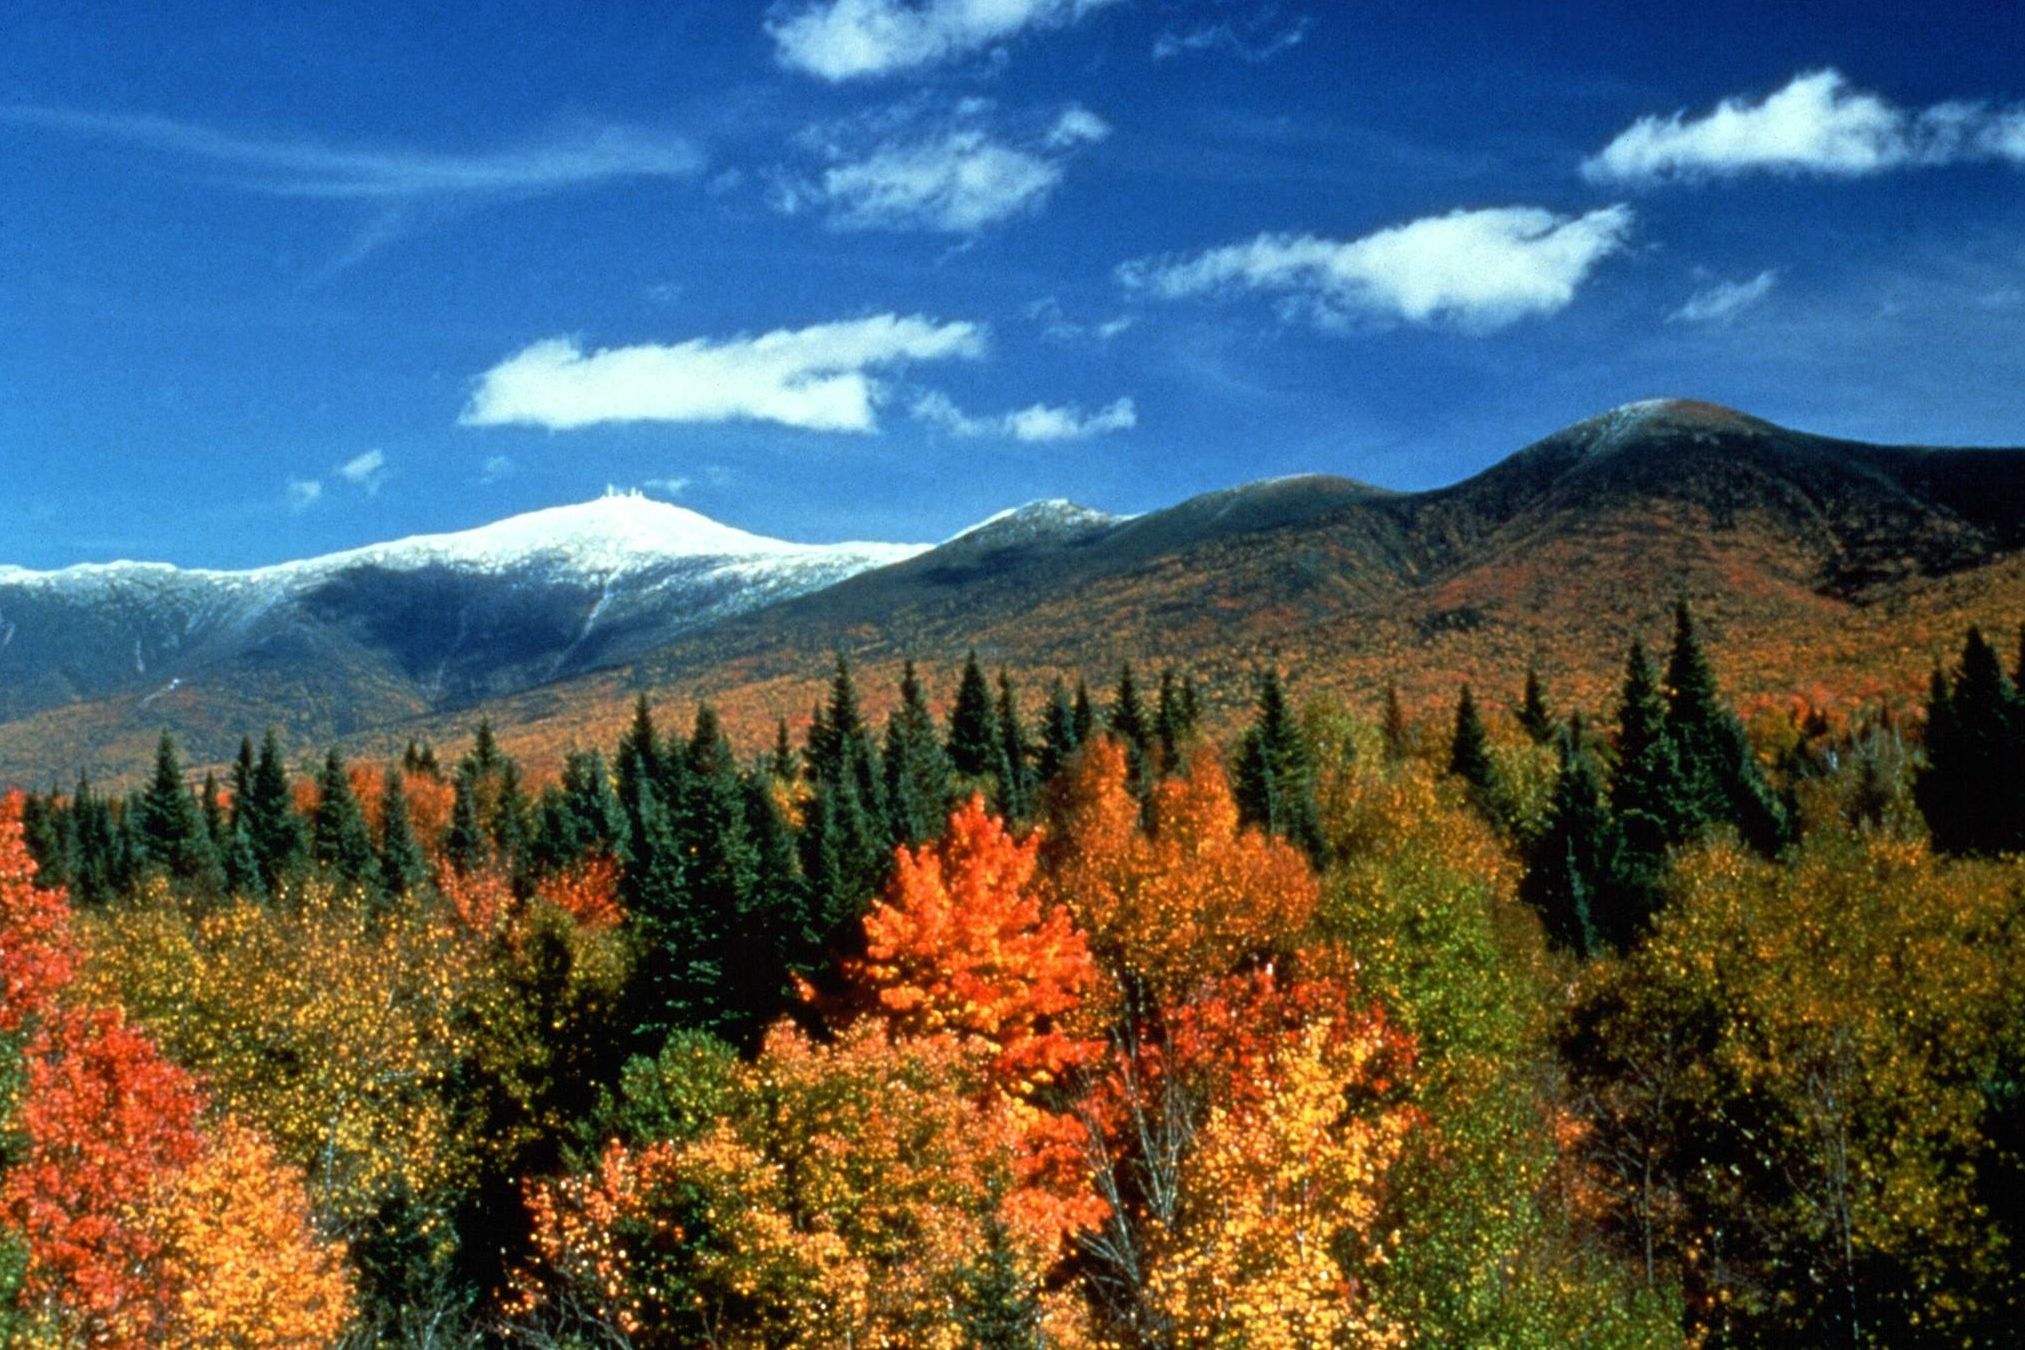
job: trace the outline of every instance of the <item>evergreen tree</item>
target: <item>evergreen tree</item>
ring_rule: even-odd
[[[912,659],[905,661],[900,686],[900,702],[888,722],[883,757],[883,774],[888,823],[887,843],[911,847],[941,834],[948,802],[951,767]]]
[[[746,802],[735,760],[712,707],[701,704],[685,753],[684,794],[675,811],[675,840],[684,862],[680,901],[674,912],[659,916],[653,939],[668,948],[665,961],[670,999],[667,1014],[671,1025],[721,1032],[734,1017],[725,1000],[730,950],[746,914],[746,903],[755,881],[756,863],[746,832]]]
[[[1496,797],[1496,770],[1490,754],[1488,736],[1475,703],[1470,685],[1465,684],[1462,688],[1456,711],[1448,768],[1450,774],[1461,778],[1468,784],[1481,807],[1489,808]]]
[[[1520,887],[1521,896],[1537,910],[1552,942],[1585,958],[1597,953],[1605,939],[1627,946],[1631,934],[1603,933],[1598,926],[1599,899],[1615,881],[1618,867],[1616,827],[1605,802],[1601,782],[1591,756],[1582,744],[1583,734],[1579,714],[1559,736],[1559,768],[1545,826],[1527,850],[1527,870]]]
[[[792,745],[787,721],[784,717],[777,720],[775,744],[766,770],[776,779],[783,782],[793,781],[797,773],[798,764],[797,757]]]
[[[1092,700],[1085,682],[1079,677],[1072,705],[1071,725],[1075,742],[1079,746],[1088,741],[1095,729],[1096,721]]]
[[[1143,800],[1150,795],[1152,784],[1151,723],[1143,705],[1130,664],[1125,662],[1121,667],[1117,688],[1106,716],[1107,729],[1124,744],[1127,754],[1129,780],[1136,795]]]
[[[823,934],[810,906],[810,893],[800,869],[793,830],[776,794],[780,780],[768,774],[754,774],[743,780],[746,828],[753,866],[745,909],[734,931],[727,964],[725,1038],[747,1052],[754,1050],[765,1030],[787,1007],[793,976],[813,977],[824,960]]]
[[[110,801],[96,794],[87,775],[81,772],[72,796],[71,814],[73,822],[73,896],[86,906],[102,905],[114,898],[124,880],[118,828]]]
[[[311,824],[311,856],[315,864],[346,884],[370,887],[378,882],[381,869],[364,813],[350,784],[347,768],[336,747],[329,750],[317,783],[318,800]]]
[[[229,819],[223,799],[221,786],[214,771],[207,770],[199,799],[203,836],[214,858],[220,854],[225,846],[229,832]]]
[[[1395,683],[1387,682],[1381,726],[1381,736],[1387,761],[1395,765],[1403,763],[1410,753],[1412,746],[1411,728],[1408,722]]]
[[[380,884],[386,894],[397,896],[412,894],[426,882],[428,875],[427,859],[413,832],[403,771],[398,766],[389,765],[383,773],[380,796],[381,834],[379,853]]]
[[[1001,814],[1010,820],[1027,820],[1034,809],[1033,753],[1028,741],[1010,676],[1002,666],[998,674],[995,716],[1000,736],[1000,761],[1003,777],[996,805]]]
[[[481,718],[474,735],[474,744],[469,759],[480,777],[497,773],[504,766],[504,757],[498,745],[494,730],[488,718]]]
[[[1690,837],[1695,820],[1691,807],[1681,799],[1681,775],[1677,753],[1668,730],[1666,705],[1643,644],[1635,640],[1629,652],[1620,700],[1616,746],[1617,761],[1608,798],[1620,837],[1619,867],[1596,918],[1598,929],[1622,948],[1643,931],[1657,902],[1668,848]]]
[[[1676,607],[1674,640],[1665,677],[1668,694],[1666,729],[1678,760],[1680,777],[1677,794],[1684,837],[1693,837],[1708,825],[1720,822],[1734,825],[1747,841],[1762,852],[1771,853],[1784,845],[1788,834],[1787,811],[1766,782],[1741,722],[1722,699],[1710,664],[1698,638],[1688,606],[1683,600]]]
[[[2003,670],[1997,654],[1978,629],[1970,629],[1953,679],[1937,668],[1931,680],[1925,741],[1926,763],[1915,779],[1913,796],[1929,825],[1936,850],[1951,853],[1993,853],[2025,850],[2025,699]]]
[[[519,767],[513,759],[495,752],[494,759],[492,803],[488,831],[499,863],[514,879],[517,888],[524,889],[528,881],[530,844],[534,830],[531,805],[521,784]]]
[[[433,747],[430,743],[411,739],[408,743],[402,759],[402,767],[406,776],[414,776],[436,778],[440,776],[440,767]]]
[[[1545,745],[1555,739],[1556,728],[1554,716],[1546,703],[1543,686],[1536,667],[1528,667],[1521,702],[1516,714],[1518,722],[1530,740],[1537,745]]]
[[[531,850],[536,870],[547,873],[563,870],[593,856],[620,857],[627,834],[627,814],[602,754],[595,750],[569,752],[559,783],[544,791],[538,813],[539,821]]]
[[[984,1248],[965,1269],[955,1315],[967,1350],[1040,1350],[1046,1343],[1042,1329],[1040,1293],[1036,1280],[1024,1271],[1013,1249],[1004,1223],[995,1212],[987,1217],[984,1228]]]
[[[135,803],[135,839],[144,862],[180,881],[192,881],[202,877],[213,860],[202,814],[184,779],[183,765],[173,737],[165,730],[159,739],[152,779]]]
[[[988,685],[973,650],[967,656],[950,716],[947,750],[949,762],[957,774],[972,783],[995,777],[998,771],[1003,748]]]
[[[1080,744],[1074,712],[1068,692],[1058,677],[1052,681],[1043,717],[1042,737],[1038,752],[1039,777],[1043,783],[1052,780],[1075,754]]]
[[[1198,720],[1197,698],[1192,679],[1177,678],[1171,669],[1163,669],[1159,687],[1154,724],[1159,763],[1158,770],[1163,776],[1177,772],[1181,766],[1183,751],[1196,733]]]
[[[491,859],[489,841],[480,816],[478,774],[473,764],[468,761],[461,765],[454,781],[454,793],[451,815],[443,843],[443,855],[450,868],[460,876],[467,876],[486,867]]]
[[[1257,717],[1240,744],[1234,791],[1242,821],[1288,839],[1319,862],[1323,848],[1311,751],[1304,733],[1290,710],[1278,672],[1268,667],[1259,680]]]
[[[301,865],[306,855],[307,842],[302,822],[295,809],[292,790],[277,731],[271,727],[265,732],[247,789],[238,808],[238,819],[243,820],[258,866],[263,893],[277,896],[281,882]]]
[[[872,896],[883,886],[891,860],[886,841],[884,792],[877,754],[859,708],[847,661],[839,653],[828,704],[812,723],[806,758],[812,791],[812,823],[818,816],[824,821],[820,838],[804,838],[804,868],[819,908],[836,921],[838,937],[848,938]]]

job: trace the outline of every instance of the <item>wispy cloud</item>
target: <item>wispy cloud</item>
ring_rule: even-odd
[[[721,340],[699,338],[672,345],[642,345],[585,352],[573,339],[557,338],[536,342],[482,375],[460,420],[466,425],[530,424],[560,430],[603,423],[645,421],[689,423],[752,420],[822,431],[869,432],[877,429],[876,407],[885,390],[874,372],[926,361],[981,357],[987,334],[977,324],[885,315]]]
[[[1668,316],[1668,322],[1705,324],[1722,322],[1763,300],[1777,282],[1777,271],[1768,269],[1747,280],[1737,281],[1723,280],[1698,291]]]
[[[1150,53],[1156,62],[1191,54],[1221,53],[1249,63],[1265,62],[1303,43],[1312,21],[1306,14],[1281,22],[1276,7],[1269,5],[1251,12],[1243,19],[1228,19],[1160,33]]]
[[[820,0],[814,4],[776,5],[766,27],[776,46],[776,58],[784,65],[832,82],[881,76],[951,60],[1013,38],[1023,32],[1064,27],[1120,0]]]
[[[1130,397],[1122,397],[1088,414],[1076,406],[1051,406],[1038,403],[1022,409],[991,416],[969,415],[944,394],[933,390],[921,396],[912,408],[915,416],[954,435],[969,438],[1001,438],[1033,443],[1077,441],[1134,428],[1137,424],[1136,406]]]
[[[946,126],[930,132],[909,131],[879,138],[868,147],[855,146],[855,128],[822,139],[821,152],[834,161],[814,179],[783,178],[774,197],[776,207],[791,213],[812,205],[827,208],[832,224],[845,229],[923,230],[965,235],[1040,209],[1063,180],[1070,155],[1076,148],[1108,137],[1110,125],[1089,110],[1072,105],[1045,127],[1018,141],[1010,141],[976,124],[991,106],[975,100],[960,107]]]
[[[643,486],[648,490],[666,497],[676,497],[682,495],[692,484],[692,479],[686,476],[665,476],[645,480]]]
[[[289,509],[293,512],[303,511],[316,504],[323,497],[324,489],[321,480],[290,477],[285,483],[284,496]]]
[[[1683,111],[1641,118],[1583,164],[1583,174],[1593,182],[1631,184],[1729,177],[1756,172],[1856,177],[1914,166],[1997,159],[2025,164],[2025,108],[1999,109],[1975,102],[1949,102],[1918,110],[1902,109],[1876,94],[1856,89],[1835,69],[1800,73],[1785,86],[1755,102],[1739,97],[1725,99],[1704,116],[1690,117]]]
[[[372,449],[350,459],[336,469],[336,474],[346,482],[370,495],[376,495],[385,477],[386,456],[380,449]]]
[[[1189,258],[1139,260],[1118,269],[1123,284],[1161,298],[1174,299],[1226,292],[1259,292],[1281,296],[1284,314],[1338,327],[1358,319],[1447,326],[1486,333],[1530,316],[1555,313],[1568,305],[1597,264],[1623,248],[1634,218],[1629,208],[1617,204],[1571,218],[1528,206],[1457,212],[1421,219],[1348,241],[1305,235],[1266,234]]]
[[[1082,322],[1070,318],[1057,298],[1049,295],[1027,305],[1024,310],[1025,315],[1039,325],[1043,336],[1056,342],[1074,342],[1088,340],[1107,342],[1130,330],[1137,320],[1129,314],[1120,314],[1105,320]]]
[[[516,465],[512,458],[503,454],[496,454],[485,459],[481,466],[478,481],[483,485],[489,485],[511,476],[516,470]]]
[[[703,167],[701,153],[684,137],[610,123],[569,125],[524,143],[470,151],[442,151],[405,147],[342,147],[309,137],[252,134],[154,115],[106,113],[56,107],[20,106],[0,109],[0,122],[86,139],[109,141],[234,169],[233,186],[271,195],[379,202],[544,193],[633,178],[688,178]]]

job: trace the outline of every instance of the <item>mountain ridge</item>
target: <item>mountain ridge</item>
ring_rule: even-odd
[[[1647,400],[1613,409],[1540,439],[1456,484],[1404,493],[1323,474],[1238,484],[1128,518],[1052,498],[999,513],[932,546],[890,546],[897,554],[713,609],[697,622],[601,644],[558,623],[520,625],[525,650],[491,649],[487,671],[458,680],[455,652],[434,684],[384,654],[402,632],[526,604],[507,575],[448,584],[422,564],[402,579],[370,565],[346,569],[299,608],[308,626],[241,665],[243,688],[159,687],[109,698],[77,698],[0,728],[0,778],[54,765],[65,750],[103,770],[127,771],[145,728],[165,723],[192,734],[201,757],[227,734],[278,719],[304,739],[437,734],[484,711],[544,742],[595,736],[633,692],[722,699],[734,720],[805,713],[809,687],[839,650],[877,671],[907,655],[940,669],[970,647],[1032,676],[1137,662],[1187,664],[1241,703],[1247,672],[1264,659],[1314,671],[1317,685],[1369,691],[1380,665],[1428,662],[1431,680],[1502,669],[1532,653],[1571,643],[1598,655],[1566,661],[1565,683],[1586,690],[1635,629],[1682,594],[1704,603],[1715,625],[1845,632],[1870,610],[1971,593],[2025,542],[2025,451],[1877,446],[1796,432],[1730,409],[1689,400]],[[323,685],[303,673],[329,641],[357,660]],[[687,512],[692,529],[767,548],[845,548],[781,545]],[[578,625],[601,601],[584,591],[562,615]],[[276,719],[263,681],[292,691]],[[45,748],[35,747],[35,718],[44,717]],[[1788,664],[1764,655],[1768,679]]]

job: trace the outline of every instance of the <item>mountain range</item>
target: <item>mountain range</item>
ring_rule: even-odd
[[[38,782],[86,768],[98,776],[133,774],[166,726],[201,760],[229,756],[241,732],[276,723],[302,748],[333,740],[376,751],[418,735],[453,741],[481,714],[537,761],[609,737],[637,694],[718,701],[735,733],[758,737],[776,717],[803,718],[837,651],[852,656],[874,708],[903,656],[943,679],[971,648],[1029,682],[1055,674],[1109,680],[1120,662],[1188,667],[1227,716],[1245,703],[1251,673],[1270,660],[1303,687],[1370,699],[1387,682],[1430,710],[1463,682],[1514,683],[1530,663],[1575,704],[1599,706],[1631,637],[1654,637],[1675,598],[1691,599],[1715,635],[1740,695],[1906,699],[1968,621],[2009,624],[2025,614],[2025,450],[1880,446],[1808,435],[1707,403],[1660,399],[1621,407],[1557,433],[1448,488],[1408,494],[1323,475],[1254,482],[1127,518],[1056,500],[1007,510],[939,544],[792,544],[747,533],[631,493],[524,515],[461,534],[424,537],[243,573],[112,562],[38,573],[0,566],[0,781]]]

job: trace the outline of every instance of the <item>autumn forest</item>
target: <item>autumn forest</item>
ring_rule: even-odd
[[[152,780],[128,795],[77,785],[7,798],[0,845],[0,1342],[23,1345],[1052,1346],[1998,1345],[2019,1318],[2025,903],[2025,676],[1973,631],[1918,717],[1797,718],[1776,736],[1746,735],[1685,605],[1671,631],[1627,652],[1616,702],[1584,719],[1544,688],[1460,690],[1452,720],[1298,699],[1268,668],[1242,736],[1211,742],[1186,672],[1026,691],[972,663],[939,702],[908,668],[886,725],[870,725],[844,659],[804,732],[740,753],[706,705],[681,724],[645,700],[616,746],[573,751],[553,781],[531,781],[482,724],[468,747],[414,745],[394,764],[303,764],[272,732],[199,784],[164,734]]]

